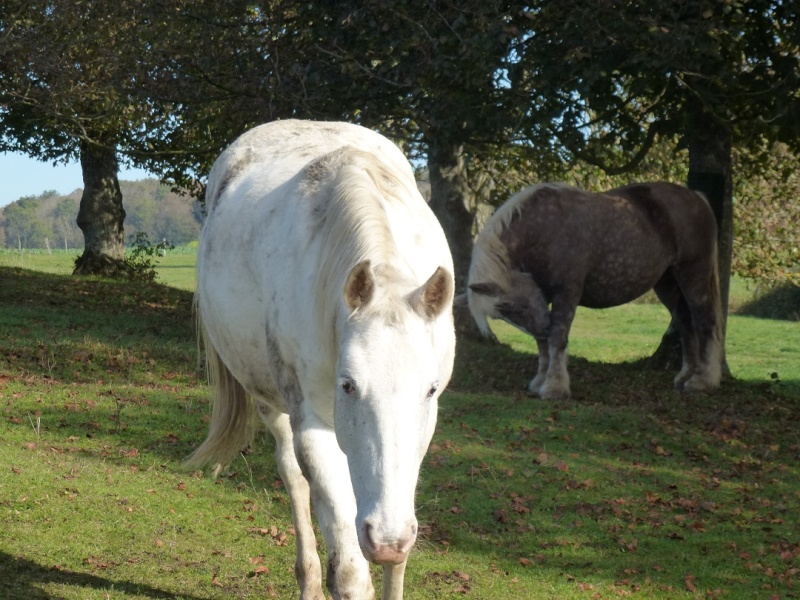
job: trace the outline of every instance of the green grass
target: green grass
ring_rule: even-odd
[[[667,322],[666,313],[656,304],[637,304],[606,311],[580,311],[571,336],[572,400],[559,403],[529,398],[523,393],[534,367],[531,340],[498,323],[502,346],[459,341],[455,375],[442,400],[436,434],[422,469],[418,498],[421,535],[406,572],[406,598],[546,599],[639,598],[793,598],[800,566],[800,359],[800,323],[730,316],[727,356],[735,377],[714,394],[687,396],[671,391],[673,373],[648,371],[632,361],[653,351]],[[51,263],[37,271],[0,266],[0,599],[135,599],[298,598],[293,575],[294,545],[288,503],[271,459],[269,439],[215,481],[179,465],[206,434],[207,391],[198,368],[191,303],[194,258],[176,253],[161,262],[159,277],[182,288],[70,277]]]
[[[602,310],[579,308],[570,333],[569,355],[591,361],[615,363],[638,360],[651,355],[659,345],[661,337],[669,324],[669,314],[662,305],[636,303]],[[790,322],[756,318],[734,314],[728,318],[726,346],[728,363],[732,375],[738,379],[754,383],[780,381],[800,395],[800,322]],[[532,338],[501,322],[494,322],[493,327],[500,337],[518,351],[536,354],[536,346]],[[532,366],[529,375],[534,375]]]
[[[73,272],[75,259],[80,255],[81,250],[53,250],[49,252],[41,249],[20,251],[8,249],[0,249],[0,267],[14,267],[34,270],[42,272],[63,275],[68,275]],[[193,291],[195,287],[196,245],[191,245],[178,247],[167,251],[165,257],[157,257],[154,261],[157,274],[156,281],[179,289]]]

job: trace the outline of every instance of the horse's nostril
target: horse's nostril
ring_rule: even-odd
[[[365,521],[363,525],[364,534],[364,538],[370,548],[374,548],[374,541],[372,538],[372,534],[373,528],[371,523]]]

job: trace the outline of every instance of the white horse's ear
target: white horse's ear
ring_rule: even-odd
[[[453,297],[455,288],[453,278],[449,271],[442,267],[438,267],[434,273],[424,285],[418,290],[414,294],[411,301],[413,308],[422,316],[428,319],[432,319],[438,316],[448,307],[452,306]]]
[[[372,272],[370,260],[365,260],[355,266],[349,274],[344,290],[345,303],[351,312],[367,304],[373,298],[375,287],[375,281]]]

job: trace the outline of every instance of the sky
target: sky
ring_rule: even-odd
[[[54,190],[60,194],[66,195],[83,186],[82,175],[80,165],[77,161],[69,164],[53,166],[50,162],[42,162],[18,153],[0,153],[0,208],[25,196],[37,196],[46,191]],[[142,169],[133,169],[121,168],[118,179],[134,181],[155,176]]]

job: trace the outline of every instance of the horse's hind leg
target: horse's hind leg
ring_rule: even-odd
[[[687,265],[681,265],[676,271],[675,275],[684,297],[690,317],[690,326],[696,365],[694,372],[683,384],[684,391],[705,391],[717,388],[721,381],[723,358],[723,321],[715,259],[697,261]]]
[[[691,313],[678,284],[671,272],[667,271],[661,279],[654,287],[656,295],[669,311],[672,318],[672,324],[677,328],[680,338],[682,353],[682,368],[674,380],[675,389],[682,390],[686,381],[694,374],[698,361],[698,354],[697,339],[692,330],[691,323]]]
[[[288,415],[260,404],[259,412],[276,440],[275,454],[279,473],[290,498],[293,520],[296,536],[296,555],[295,572],[301,592],[301,600],[326,600],[322,588],[322,572],[312,523],[309,485],[302,473],[295,455],[292,431]]]
[[[679,330],[683,353],[683,366],[675,381],[675,388],[686,392],[705,391],[718,387],[721,379],[722,359],[722,351],[718,284],[708,266],[701,263],[687,265],[683,265],[678,269],[668,271],[655,287],[656,293],[669,310]]]

